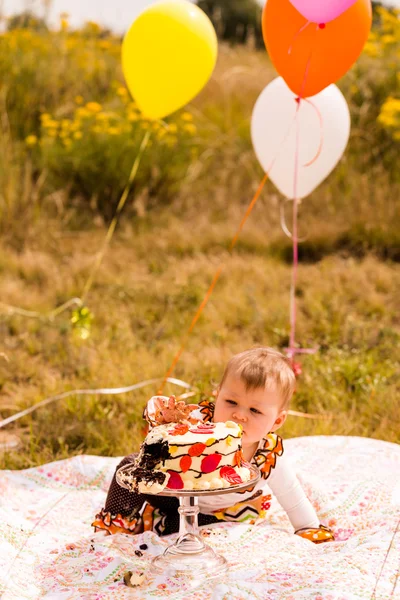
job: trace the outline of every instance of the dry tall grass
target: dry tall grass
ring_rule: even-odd
[[[250,144],[249,121],[256,97],[275,74],[264,53],[222,46],[217,69],[211,82],[189,109],[196,127],[191,161],[167,197],[151,189],[151,180],[135,190],[86,303],[95,316],[88,339],[78,337],[67,312],[52,321],[2,313],[0,323],[0,418],[67,389],[123,386],[164,375],[218,266],[224,264],[224,273],[174,373],[193,385],[199,398],[212,392],[230,355],[258,343],[285,348],[289,331],[290,242],[280,229],[278,196],[272,185],[268,184],[243,232],[232,257],[227,250],[246,207],[263,176]],[[307,347],[319,346],[318,354],[302,359],[303,368],[292,408],[323,415],[323,420],[290,419],[284,427],[283,436],[326,434],[373,436],[395,442],[400,440],[399,377],[400,220],[399,185],[392,152],[398,143],[377,119],[382,104],[390,94],[391,71],[385,55],[378,60],[384,72],[378,80],[371,70],[372,58],[366,55],[341,84],[352,109],[353,129],[348,152],[334,173],[300,208],[300,234],[307,237],[301,248],[298,293],[298,342]],[[108,217],[72,193],[67,179],[62,187],[52,188],[50,168],[26,149],[25,135],[41,135],[34,125],[19,138],[3,102],[1,144],[4,151],[0,171],[1,248],[0,255],[0,295],[2,302],[45,313],[74,296],[80,296],[105,234]],[[37,411],[7,430],[23,440],[20,450],[0,455],[0,467],[20,468],[80,453],[120,455],[135,449],[141,437],[141,412],[145,400],[157,390],[151,387],[130,395],[73,397]],[[105,89],[104,97],[94,97],[94,78],[84,80],[85,101],[114,102],[105,78],[111,57],[91,65]],[[61,92],[49,82],[54,113],[76,109],[75,99],[67,96],[57,108]],[[92,39],[85,51],[92,57],[107,50]],[[65,31],[52,42],[67,44],[69,38]],[[73,80],[73,95],[83,93],[78,80]],[[70,65],[68,52],[63,65]],[[171,153],[182,152],[179,144]]]

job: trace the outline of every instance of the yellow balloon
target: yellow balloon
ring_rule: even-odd
[[[162,118],[176,111],[196,96],[208,81],[215,66],[217,55],[217,38],[213,25],[205,13],[195,5],[186,0],[163,0],[152,5],[142,12],[133,23],[125,36],[122,47],[122,66],[127,85],[139,108],[145,117],[154,120]]]

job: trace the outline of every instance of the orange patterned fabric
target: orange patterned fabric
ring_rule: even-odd
[[[106,530],[109,534],[124,533],[133,535],[137,527],[140,523],[141,519],[125,517],[120,514],[114,515],[103,510],[97,514],[92,524],[96,531],[101,530]]]
[[[198,406],[200,407],[200,411],[203,416],[203,420],[205,424],[206,423],[212,421],[214,413],[215,407],[215,403],[210,400],[205,400],[201,402],[200,402]]]
[[[260,491],[250,498],[229,508],[214,513],[219,520],[239,522],[244,522],[248,524],[255,524],[258,518],[265,518],[268,511],[271,505],[271,495],[262,495],[261,489]]]
[[[109,512],[103,510],[97,514],[95,520],[92,524],[96,531],[101,530],[105,530],[110,534],[123,533],[133,535],[147,531],[153,531],[155,508],[146,502],[142,515],[137,518],[129,519],[129,517],[123,517],[121,514],[113,515]]]
[[[261,471],[261,475],[264,479],[268,478],[272,470],[276,465],[277,457],[282,455],[284,451],[281,437],[273,433],[269,433],[263,440],[263,446],[257,450],[253,458],[253,461]]]
[[[314,528],[304,529],[296,531],[296,534],[316,544],[328,542],[335,541],[334,535],[331,529],[323,525],[320,525],[319,528]]]

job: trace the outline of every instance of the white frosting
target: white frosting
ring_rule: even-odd
[[[166,478],[163,484],[161,484],[155,481],[153,482],[145,482],[143,481],[139,482],[138,487],[139,493],[146,494],[157,494],[165,488],[171,476],[167,473],[165,473]]]
[[[163,484],[139,482],[139,491],[145,493],[157,493],[166,487],[171,476],[179,479],[185,490],[195,489],[202,490],[227,488],[236,483],[235,472],[244,483],[250,479],[250,469],[238,465],[238,453],[241,449],[242,426],[230,421],[223,423],[215,423],[205,424],[199,421],[196,425],[188,424],[176,424],[172,423],[158,426],[151,430],[145,440],[146,445],[150,445],[164,441],[168,443],[171,458],[164,460],[157,464],[156,470],[164,473],[168,476]],[[233,479],[220,476],[220,472],[223,467],[230,467]],[[170,488],[174,487],[172,480]]]

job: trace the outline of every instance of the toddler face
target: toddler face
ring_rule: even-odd
[[[283,400],[275,385],[270,385],[266,388],[258,388],[247,390],[243,381],[234,374],[228,374],[218,393],[215,407],[214,422],[224,422],[229,420],[239,424],[243,427],[243,433],[242,444],[244,449],[252,446],[256,447],[261,439],[268,433],[278,429],[286,419],[287,411],[282,410]]]

